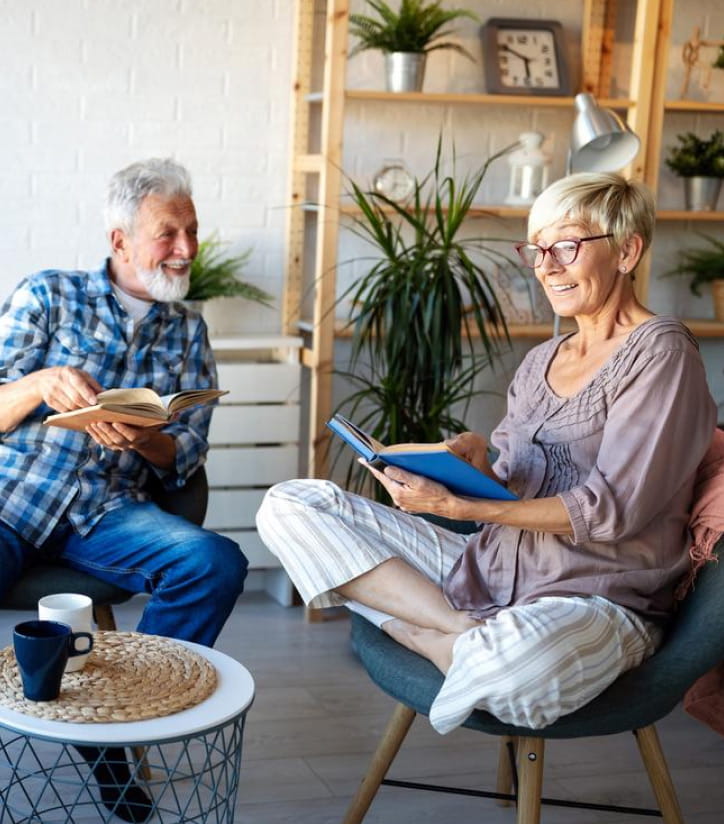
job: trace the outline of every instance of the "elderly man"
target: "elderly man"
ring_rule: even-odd
[[[48,556],[129,590],[150,594],[137,630],[212,645],[243,587],[247,562],[236,543],[165,512],[149,501],[141,488],[151,472],[169,489],[181,486],[206,458],[210,407],[193,407],[162,428],[140,428],[118,423],[94,423],[81,433],[42,425],[49,413],[67,411],[93,404],[99,391],[114,387],[149,386],[162,395],[190,388],[213,388],[217,375],[203,320],[179,303],[188,290],[191,263],[198,250],[197,221],[187,170],[171,160],[153,159],[126,167],[111,179],[104,216],[112,253],[99,270],[89,272],[46,270],[22,280],[0,313],[0,600],[30,563]],[[110,792],[116,814],[129,821],[144,821],[150,811],[141,798],[120,805]],[[111,766],[110,774],[97,775],[107,785],[124,778],[123,771]]]

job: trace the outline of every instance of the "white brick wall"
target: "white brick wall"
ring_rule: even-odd
[[[91,267],[107,252],[101,217],[104,189],[112,173],[129,163],[147,156],[173,156],[186,165],[192,174],[202,238],[215,230],[236,249],[254,248],[245,277],[278,296],[281,292],[287,171],[292,0],[0,0],[0,144],[4,161],[0,182],[0,249],[4,261],[0,277],[0,298],[4,298],[24,274],[46,267]],[[278,331],[278,313],[241,304],[227,323],[238,323],[243,331]]]

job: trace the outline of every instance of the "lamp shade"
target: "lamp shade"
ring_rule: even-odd
[[[568,162],[568,173],[589,171],[610,172],[620,170],[634,158],[640,148],[640,139],[613,110],[601,108],[590,93],[578,93],[575,98],[577,113],[573,125]]]

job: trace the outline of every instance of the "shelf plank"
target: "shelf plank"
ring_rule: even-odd
[[[480,205],[471,207],[467,214],[471,217],[527,218],[529,210],[527,207],[498,205]],[[363,214],[360,208],[351,204],[340,205],[340,213],[349,216],[357,216]],[[392,215],[397,214],[394,208],[385,206],[381,208],[383,212]],[[443,207],[443,212],[446,213],[447,209]]]
[[[711,102],[688,100],[668,100],[664,102],[664,111],[675,112],[697,112],[724,113],[724,103],[720,102]]]
[[[666,221],[706,221],[711,222],[724,221],[724,211],[699,211],[663,209],[656,212],[656,219]],[[489,204],[470,207],[469,216],[476,217],[527,218],[529,210],[527,207]],[[353,216],[362,215],[360,208],[350,204],[340,206],[340,212],[345,215]],[[391,207],[383,207],[382,211],[391,214],[395,214],[395,210]],[[305,204],[305,208],[314,209],[314,204]]]
[[[720,211],[701,211],[679,210],[658,210],[656,214],[658,220],[673,221],[724,221],[724,212]]]
[[[553,335],[553,322],[548,323],[508,324],[509,337],[513,340],[545,340]],[[712,339],[724,338],[724,322],[706,319],[685,319],[681,321],[687,326],[695,337]],[[347,339],[352,337],[352,330],[348,323],[339,318],[335,323],[334,336],[339,339]],[[298,323],[300,332],[311,334],[313,330],[312,321],[303,320]],[[573,323],[564,320],[561,326],[561,333],[573,331],[575,327]],[[498,334],[497,338],[503,338],[502,334]]]
[[[345,93],[347,99],[364,101],[456,104],[548,107],[553,108],[574,108],[574,96],[514,95],[484,94],[478,93],[442,93],[412,92],[398,93],[379,90],[348,89]],[[628,109],[632,104],[632,100],[616,98],[605,98],[598,101],[600,106],[617,109]]]
[[[695,337],[702,338],[724,338],[724,322],[713,320],[691,319],[682,319],[682,321],[690,330]]]

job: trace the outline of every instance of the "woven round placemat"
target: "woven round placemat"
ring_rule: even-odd
[[[21,680],[12,646],[0,651],[0,704],[22,713],[49,720],[86,723],[127,722],[166,716],[197,705],[216,689],[217,677],[215,668],[207,659],[178,642],[164,637],[139,633],[98,631],[94,635],[94,646],[82,670],[64,674],[58,699],[44,702],[36,702],[24,698]]]

